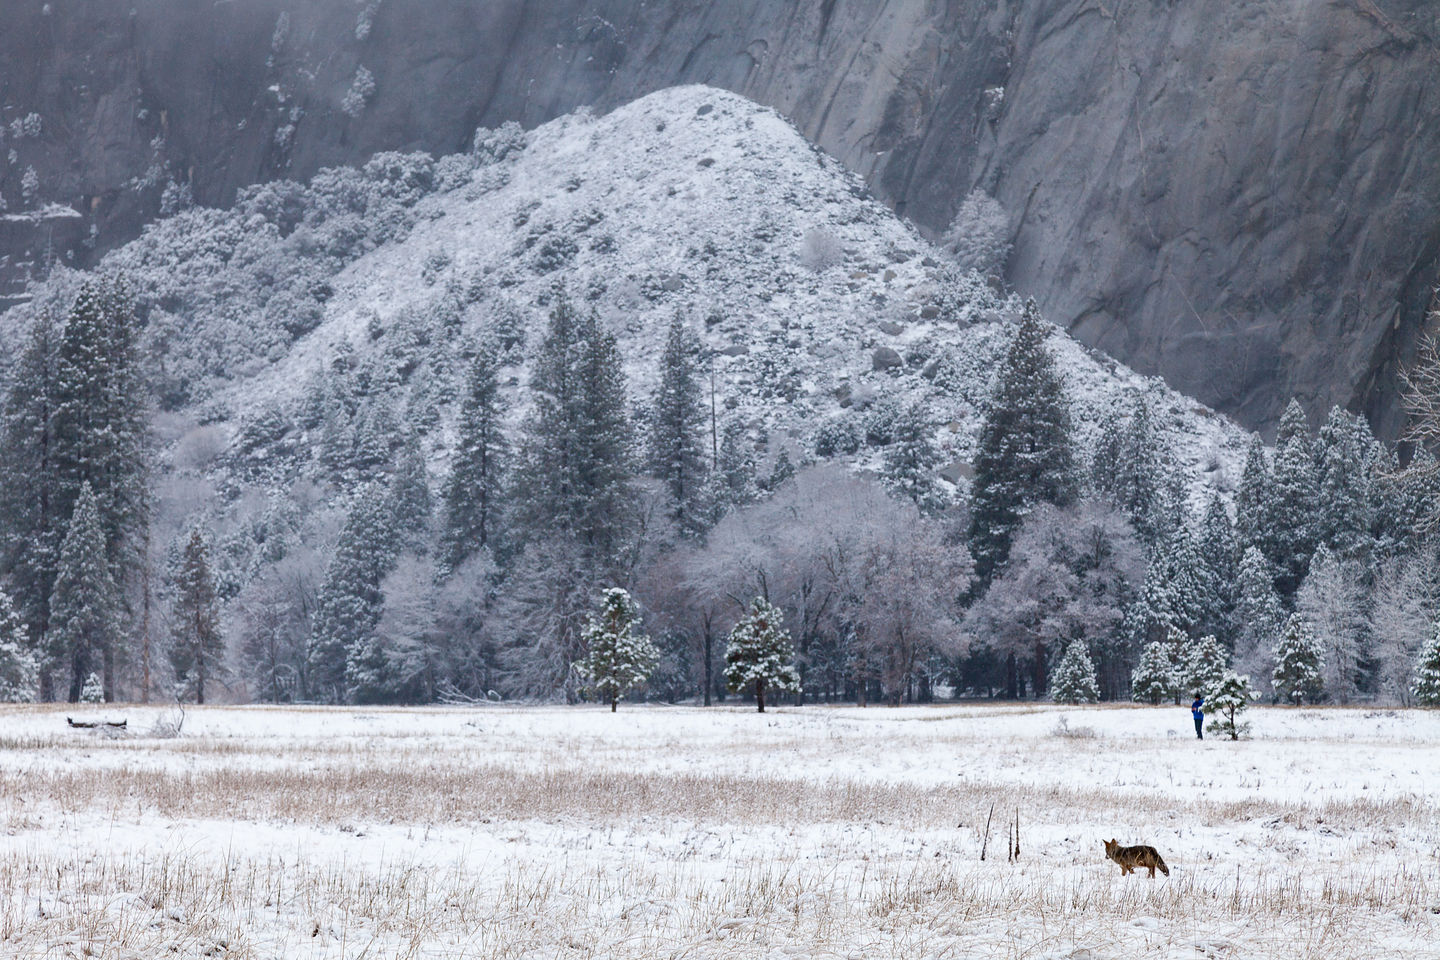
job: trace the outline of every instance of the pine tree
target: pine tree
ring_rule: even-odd
[[[443,531],[441,541],[441,555],[448,569],[454,570],[475,550],[494,547],[497,539],[508,448],[502,427],[506,407],[498,388],[497,361],[492,347],[486,345],[476,350],[461,399],[456,451],[443,495]]]
[[[758,712],[764,712],[766,689],[799,691],[800,677],[794,666],[794,652],[789,634],[783,627],[783,612],[758,596],[731,630],[727,641],[725,677],[731,692],[755,691]]]
[[[944,508],[945,501],[936,479],[935,469],[940,461],[940,455],[930,437],[931,425],[922,405],[915,402],[906,408],[896,420],[894,428],[894,442],[885,449],[883,480],[895,493],[912,501],[924,514],[932,514]]]
[[[1090,657],[1084,640],[1077,639],[1070,642],[1064,655],[1054,669],[1050,679],[1050,695],[1055,702],[1074,705],[1097,702],[1100,696],[1093,663]]]
[[[402,547],[424,556],[428,549],[432,507],[427,468],[418,435],[411,433],[404,440],[390,481],[389,498],[389,510]]]
[[[361,494],[350,512],[318,596],[307,666],[306,685],[310,695],[335,702],[345,699],[348,686],[363,686],[378,679],[365,669],[375,670],[378,665],[365,661],[366,646],[384,611],[384,598],[380,585],[396,564],[399,540],[389,513],[387,491],[375,484]]]
[[[1049,330],[1030,299],[1000,370],[981,431],[974,467],[969,543],[975,560],[977,589],[984,589],[1008,557],[1010,545],[1030,505],[1043,501],[1063,506],[1072,498],[1075,480],[1071,449],[1071,421],[1063,384],[1044,342]]]
[[[1138,702],[1147,702],[1155,706],[1175,693],[1174,673],[1167,644],[1158,640],[1145,646],[1139,662],[1131,675],[1132,699]]]
[[[671,323],[661,361],[659,382],[652,403],[652,424],[648,451],[650,472],[663,483],[669,498],[669,516],[682,536],[696,537],[706,529],[705,487],[708,471],[702,443],[703,431],[707,420],[698,369],[700,341],[687,327],[681,315],[677,313]]]
[[[1206,727],[1213,733],[1226,734],[1233,740],[1237,740],[1249,731],[1249,724],[1238,719],[1257,696],[1247,677],[1226,669],[1217,687],[1207,701],[1207,705],[1214,715]]]
[[[1279,698],[1300,705],[1306,698],[1312,703],[1318,702],[1323,693],[1323,658],[1318,641],[1308,632],[1300,615],[1291,615],[1287,621],[1274,654],[1276,664],[1272,676],[1272,684]]]
[[[1348,703],[1362,688],[1362,665],[1368,660],[1365,647],[1369,637],[1365,613],[1366,594],[1361,567],[1357,563],[1342,561],[1322,545],[1314,554],[1309,573],[1296,596],[1296,611],[1301,614],[1320,645],[1324,660],[1324,684],[1327,694],[1341,703]]]
[[[193,530],[186,544],[176,582],[171,644],[169,654],[176,678],[194,690],[196,704],[204,704],[207,680],[220,680],[224,673],[224,646],[219,624],[218,604],[206,540],[198,528]]]
[[[78,702],[90,704],[96,704],[105,702],[104,685],[99,675],[93,671],[86,676],[78,698]]]
[[[1239,547],[1243,550],[1254,546],[1267,556],[1272,553],[1269,538],[1272,527],[1269,512],[1272,497],[1271,488],[1272,482],[1271,469],[1260,436],[1252,436],[1235,499],[1236,509],[1236,534]]]
[[[1126,512],[1144,542],[1153,547],[1162,534],[1156,522],[1162,491],[1162,462],[1160,446],[1154,428],[1148,398],[1137,398],[1128,424],[1123,434],[1118,459],[1111,464],[1114,471],[1114,496],[1116,504]]]
[[[1200,596],[1200,614],[1196,630],[1202,634],[1215,634],[1233,651],[1235,643],[1235,610],[1239,572],[1239,556],[1233,530],[1225,504],[1220,495],[1212,492],[1202,519],[1196,547],[1198,562],[1197,577]]]
[[[1371,521],[1367,511],[1369,500],[1367,458],[1374,439],[1365,420],[1334,407],[1319,433],[1319,494],[1315,528],[1318,541],[1344,559],[1362,559],[1369,551]]]
[[[1303,579],[1316,544],[1316,514],[1318,479],[1313,450],[1303,412],[1293,399],[1282,418],[1271,489],[1271,500],[1267,511],[1269,526],[1267,555],[1277,570],[1277,589],[1283,599],[1292,596]]]
[[[1226,652],[1215,637],[1207,635],[1188,645],[1179,681],[1180,693],[1208,698],[1218,688],[1228,666]]]
[[[1237,587],[1236,620],[1239,625],[1235,645],[1236,661],[1252,669],[1262,669],[1268,661],[1269,653],[1275,645],[1284,622],[1283,609],[1274,590],[1271,566],[1258,547],[1248,547],[1242,557]]]
[[[1412,691],[1419,705],[1429,707],[1440,707],[1440,624],[1438,622],[1429,642],[1422,651],[1416,665]]]
[[[1111,409],[1102,419],[1095,446],[1092,451],[1090,462],[1090,486],[1097,493],[1103,495],[1118,505],[1119,501],[1116,492],[1119,486],[1116,465],[1120,462],[1124,445],[1124,427],[1118,413]]]
[[[747,438],[744,424],[738,419],[730,419],[725,424],[722,433],[715,476],[716,495],[711,498],[714,503],[724,508],[742,505],[752,502],[756,496],[756,468],[754,448]]]
[[[639,608],[628,592],[620,588],[609,588],[602,595],[599,611],[591,615],[582,635],[587,651],[586,657],[575,665],[577,672],[588,681],[591,689],[615,711],[619,700],[631,690],[645,683],[659,661],[659,652],[648,636],[633,634],[639,618]]]
[[[105,651],[111,649],[122,630],[122,609],[106,558],[105,539],[97,498],[86,481],[81,487],[61,549],[55,586],[50,599],[51,642],[53,655],[66,661],[70,667],[70,700],[74,702],[80,699],[86,679],[91,675]]]
[[[28,641],[27,631],[8,594],[0,590],[0,702],[34,702],[39,692],[39,666],[37,658]]]

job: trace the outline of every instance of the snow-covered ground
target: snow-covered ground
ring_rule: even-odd
[[[0,956],[430,957],[1436,957],[1440,947],[1440,811],[1435,800],[1440,712],[1346,709],[1255,709],[1253,740],[1196,742],[1185,707],[944,706],[907,708],[673,708],[624,705],[617,715],[589,707],[371,709],[190,707],[178,738],[146,735],[174,709],[121,706],[83,714],[129,719],[122,736],[67,728],[76,708],[0,706]],[[1101,850],[1108,838],[1158,846],[1171,868],[1170,877],[1122,876]],[[1020,859],[1007,861],[1007,833],[1018,815]]]

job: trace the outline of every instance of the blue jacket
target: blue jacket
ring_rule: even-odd
[[[1204,702],[1203,698],[1197,698],[1192,704],[1192,716],[1197,719],[1201,719],[1204,715],[1202,707]]]

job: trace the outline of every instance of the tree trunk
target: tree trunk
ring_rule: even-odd
[[[703,705],[707,707],[712,705],[712,692],[713,679],[712,672],[713,640],[712,613],[707,611],[703,619]]]
[[[612,693],[610,700],[610,708],[612,713],[617,712],[618,702],[618,694]]]
[[[764,690],[764,679],[756,678],[756,696],[758,712],[762,713],[765,711]]]

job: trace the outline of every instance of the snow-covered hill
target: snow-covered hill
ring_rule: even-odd
[[[174,378],[170,441],[195,447],[195,431],[254,460],[301,460],[319,439],[299,414],[321,371],[341,357],[426,431],[433,471],[445,468],[457,354],[469,340],[486,332],[536,345],[558,290],[599,315],[618,333],[633,403],[643,404],[651,391],[667,326],[678,310],[710,349],[721,420],[738,416],[769,454],[812,455],[822,426],[861,436],[876,407],[925,402],[950,468],[971,454],[991,380],[1022,306],[1016,296],[999,296],[977,275],[958,272],[944,254],[867,193],[861,181],[813,146],[775,112],[718,89],[690,85],[653,94],[602,117],[575,113],[531,131],[482,131],[473,153],[439,160],[384,154],[354,176],[320,176],[310,188],[259,187],[229,211],[192,210],[164,222],[105,261],[133,277],[152,308],[150,349]],[[1082,436],[1092,435],[1101,417],[1146,391],[1196,485],[1229,486],[1238,475],[1246,434],[1223,417],[1055,331],[1050,341],[1068,382]],[[529,350],[517,345],[507,354],[513,418],[523,419]],[[860,468],[875,464],[880,452],[864,445],[851,459]],[[38,305],[75,279],[61,277],[36,296]],[[325,218],[304,206],[325,194]],[[213,470],[234,469],[234,456],[215,458]],[[181,465],[207,462],[191,452],[177,458]]]

